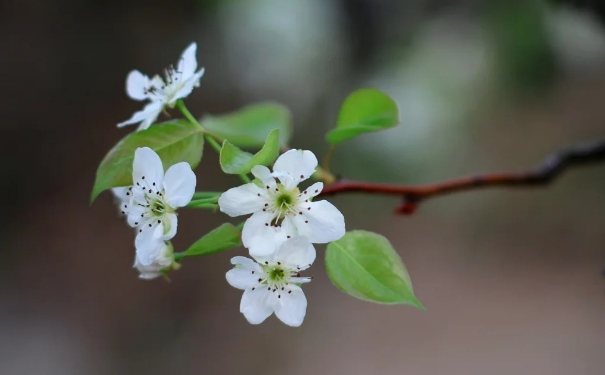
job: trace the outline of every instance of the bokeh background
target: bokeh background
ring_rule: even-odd
[[[115,125],[142,107],[125,96],[124,81],[129,70],[137,68],[150,75],[177,61],[180,52],[192,41],[198,42],[198,62],[207,69],[201,85],[186,101],[194,115],[225,113],[260,100],[276,100],[292,108],[295,133],[292,147],[311,149],[320,156],[327,148],[322,136],[333,124],[339,104],[354,88],[374,86],[392,95],[400,106],[402,126],[385,132],[363,136],[340,147],[332,159],[334,172],[351,178],[403,183],[428,183],[478,172],[527,169],[552,151],[572,143],[605,138],[605,26],[601,1],[463,0],[276,0],[148,1],[10,0],[0,3],[0,113],[0,190],[2,194],[0,285],[0,374],[378,374],[605,374],[605,216],[605,165],[572,170],[548,188],[470,192],[427,201],[412,218],[392,215],[396,199],[353,195],[330,199],[345,213],[348,229],[368,229],[388,236],[405,262],[426,313],[408,306],[371,305],[343,294],[330,284],[323,267],[323,246],[318,246],[319,259],[310,271],[316,279],[304,287],[309,301],[306,322],[298,329],[288,328],[273,317],[260,326],[250,326],[238,311],[241,294],[223,280],[232,256],[246,253],[242,248],[210,257],[185,260],[181,270],[172,274],[171,282],[138,280],[133,263],[133,233],[120,219],[108,192],[89,207],[88,200],[96,167],[109,148],[134,128],[116,129]],[[175,244],[181,250],[227,218],[219,213],[183,211]],[[227,189],[240,181],[220,174],[216,156],[209,147],[197,172],[199,189]]]

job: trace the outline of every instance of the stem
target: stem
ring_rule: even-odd
[[[190,122],[198,127],[203,131],[205,131],[203,127],[202,126],[189,111],[186,107],[182,99],[178,99],[180,100],[177,100],[176,106],[181,112]]]
[[[517,173],[496,173],[480,175],[456,179],[430,185],[416,186],[396,185],[347,180],[343,179],[325,187],[319,195],[332,195],[355,192],[370,194],[402,196],[403,202],[394,210],[399,214],[410,214],[414,212],[419,202],[438,196],[464,191],[490,187],[530,187],[547,185],[553,181],[567,169],[576,166],[605,161],[605,141],[598,141],[593,143],[580,144],[566,150],[562,150],[549,155],[539,167],[525,172]]]
[[[196,200],[208,198],[212,198],[220,196],[223,193],[219,192],[195,192],[193,196],[192,200]]]
[[[325,155],[321,165],[324,170],[329,173],[330,169],[330,163],[332,155],[335,149],[335,145],[330,145],[330,146]]]
[[[182,113],[191,123],[195,125],[204,132],[204,138],[219,155],[221,151],[222,147],[214,138],[220,138],[206,131],[202,126],[189,111],[186,107],[182,99],[179,99],[176,104],[176,106]],[[246,174],[240,174],[239,176],[242,181],[246,183],[252,182]]]

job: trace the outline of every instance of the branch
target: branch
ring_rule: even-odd
[[[500,173],[479,175],[451,180],[436,184],[416,186],[397,185],[374,183],[341,179],[336,182],[325,187],[320,195],[333,195],[345,193],[360,193],[384,195],[393,195],[402,197],[403,201],[394,211],[398,214],[411,215],[421,201],[438,196],[464,191],[490,187],[532,187],[548,185],[568,168],[593,163],[605,161],[605,140],[590,143],[580,144],[565,150],[558,151],[548,156],[540,166],[530,171],[518,173]]]

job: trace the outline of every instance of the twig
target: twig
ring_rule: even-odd
[[[440,183],[428,185],[410,186],[374,183],[341,179],[336,182],[325,187],[320,195],[333,195],[345,193],[360,193],[386,195],[393,195],[402,197],[403,201],[394,211],[398,214],[411,214],[416,210],[417,206],[421,201],[438,196],[463,191],[491,187],[531,187],[548,185],[568,168],[593,163],[605,161],[605,141],[598,141],[579,145],[550,154],[539,167],[526,172],[516,173],[499,173],[479,175],[451,180]]]

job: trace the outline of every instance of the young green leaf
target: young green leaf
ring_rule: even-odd
[[[225,139],[220,154],[220,164],[223,171],[228,174],[248,174],[255,165],[271,165],[277,158],[279,154],[279,131],[276,129],[270,132],[263,147],[254,155],[247,152],[243,151]]]
[[[240,246],[240,232],[236,227],[229,223],[225,223],[205,235],[189,247],[184,253],[180,253],[179,259],[186,256],[191,256],[206,255],[216,253],[236,247]]]
[[[105,157],[98,168],[95,182],[91,196],[91,203],[104,190],[114,187],[132,185],[132,166],[135,150],[140,147],[151,147],[161,158],[165,169],[179,162],[188,162],[194,169],[201,161],[204,140],[202,130],[198,127],[185,120],[177,120],[155,125],[145,130],[129,134],[114,146]]]
[[[385,237],[375,233],[359,230],[347,232],[344,237],[329,244],[326,251],[326,269],[332,283],[344,292],[354,297],[371,302],[390,304],[409,304],[424,310],[422,305],[414,296],[410,278],[402,261],[390,243]]]
[[[336,127],[326,135],[326,140],[330,143],[334,145],[357,136],[364,133],[378,131],[396,126],[399,122],[398,108],[395,102],[386,94],[376,89],[369,88],[365,88],[354,91],[346,98],[341,107],[337,118]]]
[[[269,102],[265,102],[245,107],[235,112],[227,114],[215,116],[207,115],[201,119],[201,124],[206,130],[227,140],[238,147],[249,148],[257,148],[262,146],[270,132],[275,129],[279,129],[279,147],[287,146],[292,133],[291,114],[288,108],[280,104]]]

